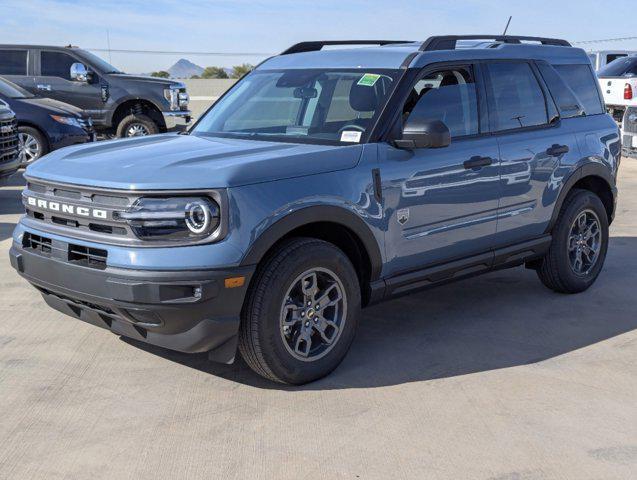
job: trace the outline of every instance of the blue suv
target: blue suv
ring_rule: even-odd
[[[607,114],[587,54],[560,39],[479,35],[433,37],[424,42],[374,41],[304,42],[264,62],[230,89],[186,134],[170,134],[70,147],[50,154],[27,169],[23,202],[27,211],[15,231],[10,255],[13,267],[39,290],[50,307],[124,336],[182,352],[208,352],[212,361],[233,362],[237,351],[258,374],[278,382],[301,384],[327,375],[342,361],[354,338],[362,307],[410,292],[502,268],[524,265],[537,271],[540,280],[555,292],[576,293],[587,289],[598,277],[605,259],[616,202],[616,181],[621,149],[618,127]],[[332,44],[373,46],[322,49]]]

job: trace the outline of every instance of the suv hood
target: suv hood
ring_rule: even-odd
[[[135,75],[120,73],[122,74],[109,74],[110,77],[120,78],[124,80],[136,81],[140,82],[149,83],[153,83],[163,85],[167,87],[171,85],[184,86],[183,82],[180,82],[168,79],[157,77]]]
[[[23,98],[10,100],[16,109],[17,109],[20,104],[26,104],[44,109],[51,114],[63,114],[69,116],[73,116],[82,117],[82,110],[76,107],[66,103],[52,99],[37,97],[32,98]]]
[[[362,151],[362,145],[344,146],[330,146],[282,143],[192,135],[165,134],[152,136],[110,141],[76,146],[54,151],[28,167],[26,174],[31,178],[78,185],[129,190],[204,189],[230,187],[341,170],[356,166]]]

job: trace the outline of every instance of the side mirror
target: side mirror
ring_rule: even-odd
[[[75,81],[84,82],[88,82],[90,78],[90,72],[84,64],[80,63],[73,63],[70,68],[70,78]]]
[[[401,139],[394,140],[395,147],[407,149],[428,148],[440,148],[449,146],[451,141],[451,137],[449,129],[443,121],[419,118],[409,118],[404,126]]]

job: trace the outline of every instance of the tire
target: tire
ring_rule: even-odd
[[[116,130],[116,136],[119,138],[126,138],[138,136],[144,136],[157,134],[159,131],[157,124],[148,116],[141,114],[138,115],[132,114],[123,118],[119,123]]]
[[[601,272],[607,252],[609,235],[608,230],[608,217],[604,206],[599,197],[590,191],[576,189],[569,193],[562,207],[552,234],[552,240],[548,253],[543,259],[537,271],[538,276],[545,286],[557,292],[570,294],[583,292],[593,284]],[[579,235],[580,231],[588,232],[590,226],[583,229],[575,225],[575,221],[581,221],[582,217],[587,222],[597,222],[600,233],[586,239],[587,234]],[[592,244],[597,244],[595,255],[590,254]],[[578,267],[578,255],[581,260]],[[577,250],[576,246],[580,246],[580,251]]]
[[[20,143],[20,165],[24,167],[36,161],[49,152],[48,143],[44,135],[37,129],[27,126],[18,126],[18,132]]]
[[[307,383],[326,376],[340,364],[351,346],[359,321],[361,306],[361,294],[356,271],[346,255],[334,245],[324,241],[310,238],[295,238],[284,242],[266,258],[258,269],[243,309],[239,337],[239,350],[244,360],[257,374],[276,382],[298,385]],[[319,305],[316,311],[321,313],[312,314],[313,309],[307,305],[303,289],[311,293],[312,283],[319,288],[318,299],[328,290],[330,302],[324,298],[323,305],[334,302],[334,306],[323,308]],[[324,319],[329,319],[338,329],[328,326]],[[291,326],[283,325],[284,317]],[[325,340],[320,332],[321,327],[324,332]],[[314,272],[317,276],[313,277],[308,272]],[[339,310],[342,318],[338,321]]]

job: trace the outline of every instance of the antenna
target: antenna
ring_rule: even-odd
[[[107,43],[109,58],[109,63],[113,64],[112,63],[111,48],[110,40],[110,36],[109,29],[106,29]]]
[[[512,16],[509,16],[509,18],[506,24],[506,26],[504,30],[503,35],[506,35],[507,32],[511,21],[512,20]]]

